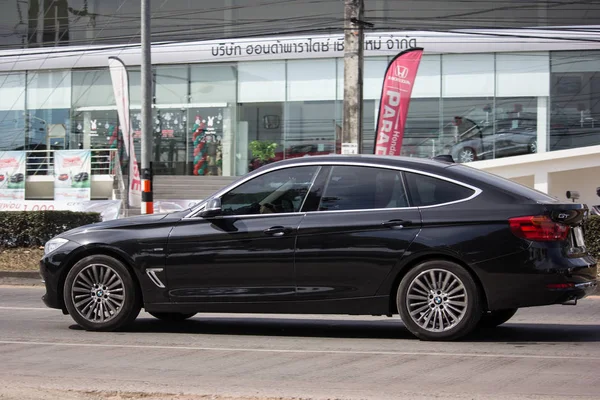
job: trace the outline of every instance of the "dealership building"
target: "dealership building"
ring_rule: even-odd
[[[457,161],[501,175],[565,200],[566,190],[580,191],[582,203],[600,204],[595,188],[600,186],[600,29],[600,9],[560,9],[547,4],[511,11],[503,7],[486,13],[493,1],[474,2],[470,30],[450,18],[442,27],[418,22],[434,20],[433,10],[445,15],[451,12],[450,1],[393,2],[385,0],[368,2],[365,18],[386,29],[368,30],[365,36],[363,149],[371,153],[384,72],[390,59],[400,51],[417,46],[425,49],[414,86],[402,147],[403,156],[426,157],[451,153]],[[228,177],[243,175],[254,167],[251,142],[276,142],[275,159],[336,152],[339,147],[342,122],[343,80],[343,1],[264,1],[251,7],[247,1],[231,0],[222,2],[170,2],[154,5],[152,61],[154,80],[154,129],[153,166],[155,174],[170,177],[159,182],[195,181],[200,186],[217,176]],[[0,151],[17,150],[28,151],[28,198],[51,198],[52,193],[43,187],[55,149],[92,149],[96,161],[92,191],[95,198],[109,198],[114,169],[101,165],[107,153],[125,165],[128,161],[121,148],[116,104],[108,68],[108,56],[119,57],[129,68],[134,145],[139,157],[141,48],[134,41],[139,28],[139,3],[123,1],[72,1],[64,15],[56,5],[49,14],[31,12],[31,6],[0,5],[3,28],[12,20],[25,22],[0,36]],[[207,26],[201,30],[193,21],[195,16]],[[174,21],[177,15],[189,16],[189,20]],[[189,197],[183,192],[172,194],[176,198]]]

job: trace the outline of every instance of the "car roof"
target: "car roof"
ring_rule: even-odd
[[[383,166],[401,167],[409,169],[416,169],[424,171],[438,171],[455,164],[439,160],[432,159],[395,156],[365,155],[345,155],[333,154],[331,155],[326,155],[306,156],[298,158],[293,158],[269,164],[266,166],[285,165],[298,165],[318,163],[352,163],[369,164]]]

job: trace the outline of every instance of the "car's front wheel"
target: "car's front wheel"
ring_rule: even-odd
[[[458,157],[460,163],[467,163],[472,162],[477,160],[477,155],[474,149],[470,147],[465,147],[460,150]]]
[[[484,328],[493,328],[503,324],[512,318],[516,313],[518,309],[516,308],[509,309],[505,309],[499,310],[489,311],[483,314],[479,323],[479,327]]]
[[[461,338],[471,332],[477,325],[481,316],[480,296],[476,283],[466,269],[455,263],[443,260],[434,260],[421,263],[409,271],[399,285],[396,300],[401,319],[409,331],[422,340],[453,340]]]
[[[87,330],[98,331],[111,331],[123,328],[135,320],[140,311],[142,303],[140,294],[129,270],[119,261],[111,257],[103,255],[93,255],[84,258],[75,264],[67,275],[64,286],[64,299],[67,310],[76,323]]]
[[[186,313],[166,312],[148,312],[149,314],[158,319],[163,321],[174,322],[180,322],[188,319],[197,314],[195,313]]]

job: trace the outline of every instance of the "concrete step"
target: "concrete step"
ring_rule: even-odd
[[[157,200],[199,200],[204,199],[235,181],[240,177],[206,176],[159,176],[154,176],[153,185],[154,198]]]

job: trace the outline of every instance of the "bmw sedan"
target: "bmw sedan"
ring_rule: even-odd
[[[278,162],[259,168],[191,209],[160,215],[149,215],[94,224],[66,232],[47,242],[40,269],[46,286],[45,305],[67,312],[84,329],[104,331],[122,329],[135,320],[142,308],[161,320],[182,321],[200,312],[399,315],[407,330],[424,340],[451,340],[461,338],[476,328],[498,326],[511,318],[518,308],[575,302],[596,290],[597,261],[587,253],[582,226],[589,210],[584,205],[560,202],[544,194],[484,172],[451,162],[395,157],[359,156],[314,156]]]

